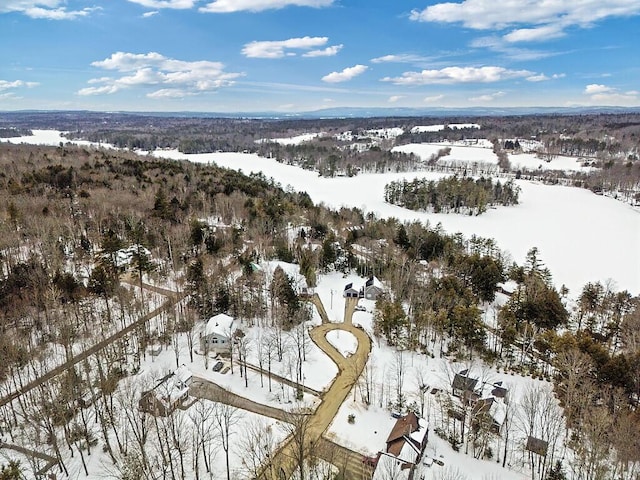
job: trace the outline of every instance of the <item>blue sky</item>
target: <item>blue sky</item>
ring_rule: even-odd
[[[587,105],[640,106],[640,0],[456,0],[449,2],[423,0],[0,0],[0,110],[39,109],[76,109],[140,111],[291,112],[343,106],[364,107],[574,106]]]

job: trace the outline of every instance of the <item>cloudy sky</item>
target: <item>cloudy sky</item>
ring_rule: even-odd
[[[37,109],[82,109],[103,110],[244,112],[273,111],[292,112],[344,106],[370,107],[561,106],[596,105],[640,106],[640,0],[455,0],[448,2],[417,0],[0,0],[0,110]]]

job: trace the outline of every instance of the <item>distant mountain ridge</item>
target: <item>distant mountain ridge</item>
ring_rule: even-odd
[[[41,114],[56,114],[60,115],[71,114],[122,114],[161,117],[206,118],[296,119],[364,118],[383,117],[447,117],[458,116],[471,117],[494,116],[549,115],[549,114],[566,115],[640,113],[640,107],[594,106],[581,106],[579,107],[462,107],[458,108],[448,107],[415,108],[403,107],[338,107],[302,112],[276,112],[272,111],[256,112],[193,112],[189,111],[167,112],[121,111],[101,111],[81,110],[75,111],[43,110],[0,111],[0,115]]]

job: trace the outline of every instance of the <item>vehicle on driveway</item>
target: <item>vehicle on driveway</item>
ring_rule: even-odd
[[[362,463],[365,465],[372,467],[376,467],[378,461],[378,457],[366,456],[365,455],[362,459]]]
[[[222,361],[218,361],[213,367],[213,371],[218,372],[222,369],[224,365]]]

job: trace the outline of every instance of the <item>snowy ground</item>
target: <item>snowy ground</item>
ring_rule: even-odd
[[[350,332],[342,330],[333,330],[328,332],[326,336],[328,342],[340,352],[343,356],[348,357],[352,355],[356,352],[358,346],[358,342],[355,336]]]
[[[321,135],[321,133],[306,133],[296,136],[292,137],[280,138],[262,139],[255,141],[258,143],[272,142],[281,144],[282,145],[298,145],[304,142],[310,141],[317,137]]]
[[[455,143],[450,142],[409,144],[395,147],[391,150],[395,152],[411,153],[415,154],[424,161],[428,161],[432,155],[436,155],[439,151],[445,148],[451,148],[450,154],[438,160],[449,162],[472,162],[498,164],[498,159],[492,149],[492,143],[481,142],[476,146],[461,146]]]
[[[100,144],[82,140],[74,140],[72,141],[64,137],[62,132],[54,130],[32,130],[33,136],[27,136],[8,138],[0,138],[0,142],[5,142],[15,144],[23,144],[58,146],[61,142],[63,144],[72,143],[73,145],[84,146],[101,146],[107,148],[116,148],[109,144],[108,143]]]
[[[539,170],[574,172],[589,172],[595,170],[595,167],[587,166],[583,165],[585,161],[574,157],[558,156],[548,162],[540,158],[534,153],[523,153],[521,154],[510,154],[509,159],[512,170],[523,169],[532,171]]]

